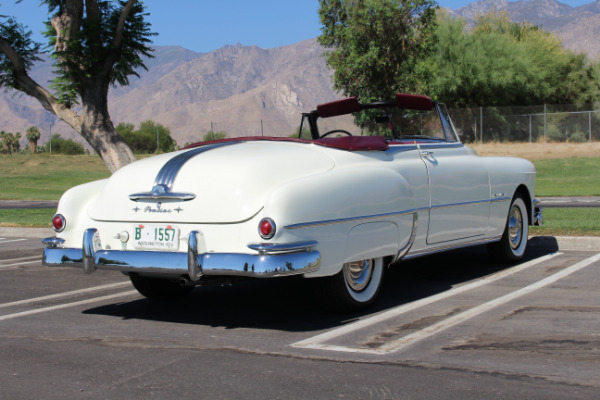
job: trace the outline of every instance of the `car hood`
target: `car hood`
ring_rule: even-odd
[[[163,221],[199,223],[232,223],[248,220],[260,211],[271,191],[280,185],[299,178],[329,170],[335,163],[322,147],[304,143],[272,142],[265,141],[247,142],[242,141],[202,146],[187,150],[156,156],[127,165],[112,175],[88,211],[89,216],[95,220],[143,222]],[[152,199],[151,194],[157,183],[166,183],[167,193],[193,195],[192,200],[172,199],[164,196]],[[138,194],[145,195],[135,201],[130,198]]]

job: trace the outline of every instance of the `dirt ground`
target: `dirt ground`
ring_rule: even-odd
[[[498,143],[468,144],[473,148],[482,156],[508,156],[519,157],[531,160],[538,159],[545,159],[575,157],[600,157],[600,141],[593,143]]]

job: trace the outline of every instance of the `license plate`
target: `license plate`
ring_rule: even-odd
[[[161,250],[175,251],[178,250],[179,242],[179,230],[177,227],[170,225],[142,224],[133,225],[133,235],[134,239],[133,244],[134,248],[138,249]]]

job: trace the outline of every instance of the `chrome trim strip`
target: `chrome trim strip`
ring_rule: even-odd
[[[418,208],[407,210],[402,211],[371,215],[345,218],[329,220],[317,221],[302,223],[294,224],[285,226],[284,228],[289,229],[297,229],[315,226],[319,226],[337,224],[349,222],[356,221],[371,219],[377,219],[384,218],[392,216],[398,216],[412,214],[416,213],[420,211],[425,211],[430,209],[427,206],[422,208]]]
[[[414,258],[438,253],[450,250],[458,249],[466,247],[494,242],[499,241],[503,235],[499,235],[489,238],[469,241],[458,244],[452,244],[446,245],[431,249],[426,249],[414,252],[406,255],[403,259],[408,260]]]
[[[436,209],[464,206],[482,203],[486,203],[501,202],[511,200],[510,196],[505,198],[490,199],[448,204],[431,206],[432,207],[423,207],[395,212],[362,216],[344,218],[329,220],[315,221],[288,225],[283,228],[289,229],[297,229],[316,226],[320,226],[336,224],[371,219],[377,219],[411,214],[423,211],[430,211]]]
[[[176,200],[187,201],[192,200],[197,196],[192,193],[165,193],[143,192],[129,195],[130,200],[134,201],[143,200],[158,200],[162,201],[169,200]]]
[[[419,146],[422,149],[433,149],[456,148],[460,148],[465,146],[461,142],[445,143],[420,143],[417,145],[412,143],[408,144],[394,144],[393,141],[388,141],[389,149],[384,152],[391,154],[408,151],[415,150],[419,150]]]
[[[255,244],[248,244],[247,247],[253,250],[258,251],[262,254],[267,253],[289,252],[306,251],[311,251],[312,248],[318,245],[318,242],[314,241],[308,241],[304,242],[300,242],[281,244],[265,243]]]
[[[413,217],[413,224],[410,237],[409,238],[406,245],[401,249],[399,251],[397,255],[395,260],[392,262],[396,262],[404,258],[405,256],[409,251],[414,243],[416,237],[418,222],[418,214],[414,212]]]
[[[486,200],[479,200],[464,202],[455,203],[438,205],[431,206],[431,209],[449,208],[453,207],[466,206],[476,204],[487,203],[502,202],[511,200],[511,198],[509,197],[505,197],[501,198],[498,198]]]

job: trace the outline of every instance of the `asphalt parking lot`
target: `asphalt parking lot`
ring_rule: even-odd
[[[48,268],[41,266],[41,238],[0,236],[0,399],[59,398],[375,398],[379,399],[432,398],[600,398],[600,251],[565,250],[552,245],[531,245],[524,262],[510,266],[494,264],[483,247],[423,258],[393,266],[387,274],[378,305],[364,314],[338,315],[321,302],[312,282],[298,278],[244,282],[236,285],[197,288],[188,299],[173,303],[155,303],[137,294],[123,275],[103,271],[89,276],[70,268]]]

